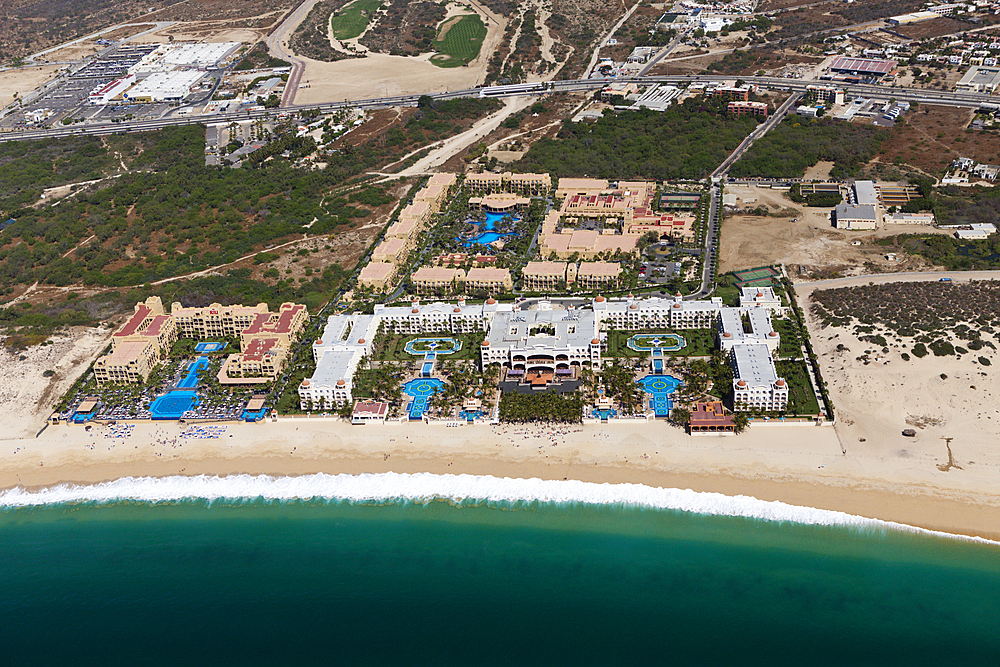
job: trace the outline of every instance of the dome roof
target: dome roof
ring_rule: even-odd
[[[301,383],[301,386],[306,387],[310,386],[310,380],[306,379],[303,379]]]
[[[361,338],[359,339],[358,340],[358,344],[365,344],[366,340],[367,339]]]
[[[683,306],[679,303],[675,303],[672,308],[679,309]]]
[[[600,339],[598,338],[594,338],[593,340],[592,338],[591,344],[595,345],[599,345],[600,343]]]
[[[763,298],[764,296],[763,292],[759,291],[756,293],[756,297],[759,298]]]
[[[775,384],[779,387],[784,387],[785,385],[785,381],[782,379],[778,379]]]
[[[595,298],[595,302],[600,303],[602,303],[606,301],[605,297],[604,297],[600,295]]]
[[[491,297],[487,299],[486,304],[487,304],[491,305],[496,304],[496,300],[492,297]]]
[[[636,310],[638,309],[638,305],[634,303],[629,305],[629,309],[632,310]]]
[[[482,347],[488,347],[490,344],[488,340],[484,340],[481,344]]]
[[[461,312],[461,308],[457,307],[456,306],[453,310],[453,313],[459,313]]]
[[[316,339],[315,342],[316,345],[321,345],[323,344],[323,340],[321,339]]]
[[[732,333],[727,331],[723,333],[723,337],[726,338],[730,338],[732,337]]]
[[[338,380],[336,384],[338,387],[342,387],[346,385],[346,384],[345,380],[341,379],[339,380]]]
[[[768,335],[773,338],[778,337],[778,333],[774,331],[771,331]]]
[[[418,308],[414,308],[410,311],[414,314],[420,313]]]
[[[737,386],[741,388],[745,388],[747,385],[746,381],[744,380],[740,380],[737,382]]]

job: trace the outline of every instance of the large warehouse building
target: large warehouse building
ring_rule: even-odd
[[[122,95],[128,101],[139,103],[150,103],[157,102],[174,103],[182,101],[195,83],[205,76],[205,73],[195,70],[160,72],[153,73]]]
[[[882,60],[844,57],[837,57],[830,65],[829,70],[840,74],[870,77],[879,77],[887,75],[896,69],[897,61],[893,60]]]

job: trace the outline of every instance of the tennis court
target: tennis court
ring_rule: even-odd
[[[738,271],[734,271],[733,274],[737,281],[737,287],[747,286],[754,287],[771,285],[773,281],[779,277],[780,273],[776,270],[770,267],[756,267],[756,268]]]
[[[218,352],[222,350],[227,346],[227,342],[201,342],[196,344],[195,349],[196,352]]]

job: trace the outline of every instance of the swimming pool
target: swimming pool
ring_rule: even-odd
[[[188,389],[196,387],[199,381],[199,370],[207,368],[209,364],[209,359],[205,356],[200,356],[196,361],[189,365],[187,375],[175,386],[178,388]]]
[[[444,382],[437,378],[417,378],[407,382],[403,386],[403,391],[413,399],[408,409],[410,420],[420,420],[427,409],[429,397],[443,388]]]
[[[496,223],[509,214],[505,214],[489,212],[484,212],[486,220],[481,229],[486,230],[474,237],[463,242],[463,247],[470,247],[476,245],[487,245],[501,239],[506,236],[516,236],[517,234],[513,232],[509,232],[505,234],[495,232]],[[520,221],[520,216],[514,214],[512,218],[516,221]]]
[[[173,420],[180,419],[186,411],[193,409],[198,403],[197,392],[192,390],[174,390],[160,396],[151,403],[149,410],[152,420]]]
[[[656,417],[668,417],[673,406],[668,396],[676,391],[677,387],[682,384],[681,380],[670,375],[654,375],[650,374],[636,381],[646,393],[652,394],[648,406],[653,410]]]

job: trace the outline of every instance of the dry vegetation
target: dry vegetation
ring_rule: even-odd
[[[920,105],[902,118],[891,131],[888,139],[883,143],[875,162],[880,164],[909,165],[931,175],[940,176],[953,159],[960,157],[969,157],[977,161],[995,164],[1000,151],[1000,133],[989,131],[970,131],[966,129],[973,116],[973,111],[940,106]]]
[[[912,24],[893,27],[892,31],[913,40],[938,37],[958,33],[969,29],[969,24],[964,22],[944,17]]]
[[[394,55],[414,56],[434,50],[432,42],[437,32],[437,25],[444,19],[446,12],[444,6],[429,1],[391,0],[384,0],[382,6],[377,12],[377,16],[359,42],[375,53],[387,53]]]
[[[975,281],[964,283],[944,283],[935,281],[891,283],[813,291],[811,311],[825,326],[853,326],[861,339],[884,347],[886,342],[883,336],[876,333],[876,326],[891,334],[912,339],[918,343],[913,349],[916,356],[925,356],[928,348],[937,356],[981,350],[985,347],[995,348],[993,343],[982,340],[984,334],[996,336],[996,327],[1000,327],[1000,284],[993,281]]]

